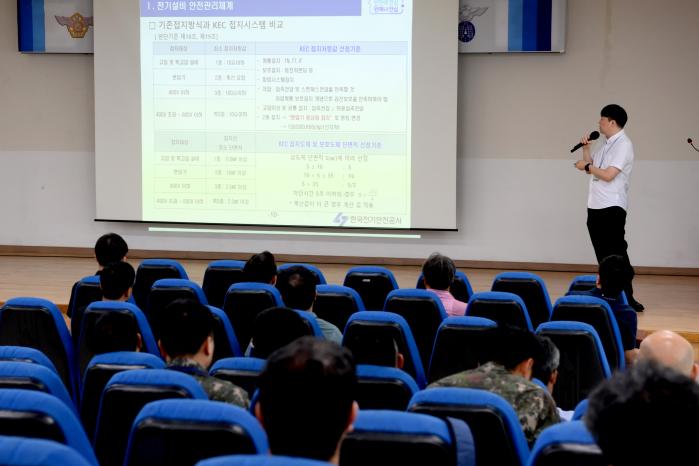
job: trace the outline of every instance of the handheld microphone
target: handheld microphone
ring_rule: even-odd
[[[699,152],[699,150],[695,145],[694,147],[693,140],[690,138],[688,138],[687,141],[692,147],[695,151]]]
[[[599,138],[600,134],[598,131],[594,131],[589,135],[588,139],[592,141],[592,140],[596,140]],[[585,145],[586,144],[580,143],[576,144],[570,151],[572,153],[574,152]]]

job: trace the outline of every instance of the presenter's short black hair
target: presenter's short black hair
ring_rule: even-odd
[[[102,236],[96,241],[94,249],[96,259],[99,265],[103,267],[111,263],[122,261],[128,253],[128,246],[124,239],[119,235],[115,233],[109,233]]]
[[[120,261],[106,265],[100,273],[100,286],[104,297],[110,300],[117,300],[123,297],[127,293],[128,289],[133,287],[135,276],[134,268],[127,262]]]
[[[455,265],[452,259],[439,253],[435,252],[429,256],[422,266],[422,271],[425,284],[434,289],[441,290],[447,290],[451,285],[454,280],[456,269]]]
[[[601,109],[601,116],[615,121],[620,128],[624,128],[628,120],[627,112],[620,106],[616,104],[610,104]]]

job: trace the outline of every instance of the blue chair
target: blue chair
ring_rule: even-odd
[[[210,305],[220,308],[223,308],[224,301],[226,293],[230,286],[236,283],[247,281],[244,271],[245,261],[235,260],[218,260],[209,263],[203,277],[202,289]]]
[[[473,290],[467,275],[461,271],[457,271],[449,291],[455,299],[467,303],[473,294]],[[424,278],[422,272],[418,278],[416,288],[421,289],[425,289]]]
[[[307,311],[298,310],[294,310],[306,323],[306,324],[309,329],[312,336],[323,339],[325,338],[323,333],[315,316],[311,313]]]
[[[353,313],[366,310],[362,301],[358,293],[353,289],[345,286],[335,285],[318,285],[316,288],[316,299],[313,306],[313,311],[318,317],[331,323],[340,329],[344,329],[349,318]]]
[[[395,411],[383,411],[361,410],[355,422],[353,431],[346,436],[342,443],[340,453],[340,463],[344,466],[360,466],[381,464],[428,465],[435,466],[467,465],[472,466],[476,464],[473,438],[468,425],[458,420],[443,420],[420,414]]]
[[[525,304],[530,317],[533,328],[544,322],[549,322],[552,310],[550,298],[544,281],[540,277],[535,274],[526,272],[503,272],[496,276],[492,285],[491,291],[509,292],[520,296]]]
[[[54,396],[60,400],[77,415],[77,410],[73,401],[63,383],[55,372],[47,368],[37,364],[22,362],[0,361],[0,388],[33,390],[43,392]]]
[[[187,374],[165,369],[138,369],[118,373],[112,377],[105,387],[101,399],[94,440],[95,452],[102,466],[121,466],[124,461],[130,430],[134,420],[142,408],[149,402],[172,398],[184,399],[188,398],[208,400],[208,397],[196,379]]]
[[[433,291],[414,289],[399,289],[390,292],[386,299],[384,306],[385,311],[395,313],[402,316],[408,323],[415,339],[422,359],[423,367],[428,367],[430,360],[437,330],[443,321],[447,318],[447,314],[439,297]]]
[[[56,441],[74,449],[90,464],[97,466],[98,463],[87,437],[74,412],[61,401],[52,395],[36,391],[16,389],[0,389],[0,435],[7,435],[36,438]]]
[[[321,270],[316,266],[310,264],[304,263],[287,263],[278,267],[278,273],[282,271],[291,267],[300,266],[305,268],[309,270],[313,274],[316,279],[316,285],[326,285],[327,283],[326,279]]]
[[[80,379],[81,381],[85,370],[90,361],[95,355],[90,347],[89,343],[96,327],[97,320],[102,316],[111,312],[116,312],[129,316],[134,322],[138,333],[140,333],[142,342],[142,351],[152,354],[159,357],[160,353],[156,342],[147,319],[143,312],[134,305],[127,302],[101,301],[90,304],[84,312],[82,322],[82,326],[79,334],[78,345],[76,349],[77,354]],[[136,348],[123,348],[123,351],[134,351]]]
[[[380,311],[364,311],[353,314],[349,320],[343,334],[343,345],[351,350],[355,349],[365,341],[377,338],[391,338],[396,342],[399,351],[404,357],[404,370],[413,377],[419,388],[424,388],[426,384],[425,376],[421,358],[408,323],[399,315],[392,313]]]
[[[202,459],[233,454],[267,454],[269,448],[266,435],[256,418],[245,410],[222,402],[199,400],[174,400],[170,399],[152,402],[144,406],[136,418],[132,426],[125,461],[125,466],[150,465],[193,465]]]
[[[148,353],[130,352],[113,352],[95,356],[88,365],[85,371],[82,386],[80,409],[80,416],[86,432],[91,440],[94,436],[98,414],[100,401],[104,388],[112,377],[117,373],[129,370],[144,369],[165,369],[165,362],[160,358]]]
[[[74,449],[60,443],[53,441],[33,438],[0,436],[0,464],[7,466],[53,466],[57,465],[88,466],[91,464],[81,455]]]
[[[608,303],[602,299],[589,296],[564,296],[556,301],[551,319],[551,321],[576,321],[586,323],[595,328],[604,348],[611,371],[625,368],[625,362],[624,349],[617,320]]]
[[[529,460],[528,466],[604,466],[608,465],[595,441],[582,421],[572,421],[550,426],[541,433],[534,445]]]
[[[586,323],[566,321],[547,322],[539,326],[536,333],[551,339],[560,352],[560,362],[557,381],[554,387],[553,396],[560,408],[564,410],[572,410],[582,400],[588,397],[589,393],[602,381],[610,377],[611,372],[603,346],[594,328]]]
[[[233,357],[229,358],[221,359],[214,363],[210,369],[209,374],[220,379],[228,381],[246,390],[251,398],[257,388],[257,381],[259,376],[266,364],[266,360],[253,357]]]
[[[145,310],[148,308],[148,300],[152,285],[159,279],[173,278],[178,279],[188,279],[187,273],[178,261],[167,259],[146,259],[142,261],[137,270],[132,295],[134,302],[140,309]]]
[[[445,418],[450,417],[465,421],[471,429],[477,454],[476,463],[480,466],[492,465],[505,466],[511,465],[522,466],[526,465],[529,455],[528,445],[517,415],[511,405],[499,395],[483,390],[463,388],[435,388],[419,392],[411,400],[408,411]]]
[[[420,390],[412,377],[400,369],[390,367],[359,364],[357,368],[358,383],[355,398],[362,410],[371,409],[377,409],[405,411],[412,396]]]
[[[284,306],[281,295],[277,289],[273,286],[266,284],[250,282],[243,282],[234,284],[230,287],[226,294],[223,310],[228,317],[234,329],[237,341],[241,348],[245,348],[249,345],[252,334],[253,324],[257,314],[269,308]]]
[[[230,455],[201,461],[195,466],[328,466],[327,462],[294,457],[261,455]]]
[[[579,402],[577,406],[575,408],[572,418],[573,421],[578,421],[582,420],[587,411],[589,403],[588,399],[586,398]]]
[[[0,346],[0,361],[12,361],[33,363],[41,365],[51,370],[55,373],[59,374],[52,362],[39,350],[33,348],[18,346]]]
[[[480,292],[473,295],[470,300],[466,312],[467,316],[487,318],[496,322],[506,324],[533,331],[532,322],[527,307],[522,299],[516,294],[504,292]]]
[[[97,275],[93,275],[82,278],[73,285],[66,314],[71,318],[71,333],[74,337],[73,342],[77,345],[76,330],[79,332],[82,317],[81,312],[91,303],[97,301],[101,301],[103,297],[100,285],[100,277]]]
[[[491,360],[492,329],[496,328],[497,324],[492,320],[478,317],[464,316],[446,318],[439,327],[435,340],[428,372],[428,379],[429,383],[436,381],[453,374],[467,370],[473,369]]]
[[[40,351],[51,360],[72,398],[76,399],[76,387],[77,369],[74,364],[73,344],[61,312],[55,304],[47,300],[36,298],[14,298],[9,300],[0,309],[0,346],[5,345],[30,347]]]
[[[574,278],[571,282],[568,289],[566,295],[575,295],[581,292],[587,292],[597,287],[596,286],[597,275],[579,275]],[[620,297],[621,303],[628,306],[628,300],[626,295],[624,291],[622,291]]]
[[[374,266],[359,266],[350,268],[346,274],[344,280],[343,285],[353,289],[360,295],[367,310],[379,310],[383,309],[386,298],[390,292],[399,288],[396,280],[392,272],[388,269],[384,267]]]

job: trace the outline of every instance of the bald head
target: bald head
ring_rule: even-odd
[[[695,377],[694,349],[688,341],[677,333],[667,330],[661,330],[653,333],[644,339],[640,346],[639,359],[644,360],[652,360],[691,377]]]

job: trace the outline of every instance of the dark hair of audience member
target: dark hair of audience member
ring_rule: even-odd
[[[298,310],[309,310],[312,306],[315,300],[316,294],[316,277],[311,271],[302,266],[293,266],[282,270],[278,275],[276,285],[286,306]]]
[[[604,258],[599,265],[599,277],[601,290],[604,295],[610,298],[617,298],[633,278],[634,273],[632,268],[628,262],[623,256],[617,255],[612,255]]]
[[[375,335],[366,337],[364,336],[353,343],[347,345],[352,348],[352,353],[356,364],[367,364],[391,367],[397,367],[397,363],[399,350],[395,339],[389,335]]]
[[[542,358],[542,349],[535,335],[531,332],[527,330],[512,326],[500,324],[496,329],[491,330],[495,344],[492,349],[492,360],[497,363],[502,365],[508,370],[513,370],[521,363],[530,358],[536,361]]]
[[[301,337],[312,335],[312,331],[309,327],[304,319],[295,311],[291,309],[282,307],[275,307],[263,311],[257,315],[254,322],[252,336],[253,349],[250,356],[264,359],[268,358],[273,352],[282,347]]]
[[[311,337],[303,337],[276,351],[269,358],[265,369],[259,379],[259,401],[263,424],[267,433],[272,454],[301,457],[327,461],[333,456],[340,440],[351,419],[357,381],[355,364],[350,351],[332,342]]]
[[[159,324],[159,337],[162,347],[171,358],[179,357],[196,354],[208,337],[213,335],[214,319],[209,308],[191,299],[177,299],[164,308]]]
[[[692,379],[669,368],[658,365],[650,361],[641,361],[626,370],[615,373],[612,378],[603,382],[590,394],[588,410],[583,419],[602,450],[607,461],[614,466],[665,465],[692,464],[696,455],[696,443],[699,436],[699,385]]]
[[[128,253],[128,246],[124,239],[119,235],[115,233],[110,233],[103,235],[96,241],[94,249],[96,259],[99,265],[103,267],[111,263],[122,261]]]
[[[100,274],[100,286],[103,296],[110,300],[117,300],[125,296],[128,290],[133,287],[135,276],[134,268],[127,262],[120,261],[106,265]]]
[[[115,311],[110,311],[102,314],[96,321],[93,331],[88,333],[86,342],[88,347],[92,353],[97,354],[120,351],[137,351],[139,343],[138,328],[135,318],[130,313]]]
[[[252,255],[245,264],[243,270],[247,281],[268,284],[272,283],[273,279],[277,274],[277,266],[273,254],[268,251],[263,251],[262,253]]]
[[[556,346],[550,338],[543,336],[535,336],[541,348],[540,358],[534,360],[534,363],[532,369],[532,376],[540,380],[545,384],[548,384],[553,373],[558,369],[560,362],[560,352]]]
[[[439,290],[447,290],[451,285],[454,280],[456,269],[454,262],[448,257],[438,253],[432,253],[423,264],[422,271],[425,284],[431,288]]]
[[[599,115],[607,118],[610,120],[614,120],[620,128],[624,128],[628,120],[628,116],[626,111],[620,106],[616,104],[611,104],[604,106]]]

